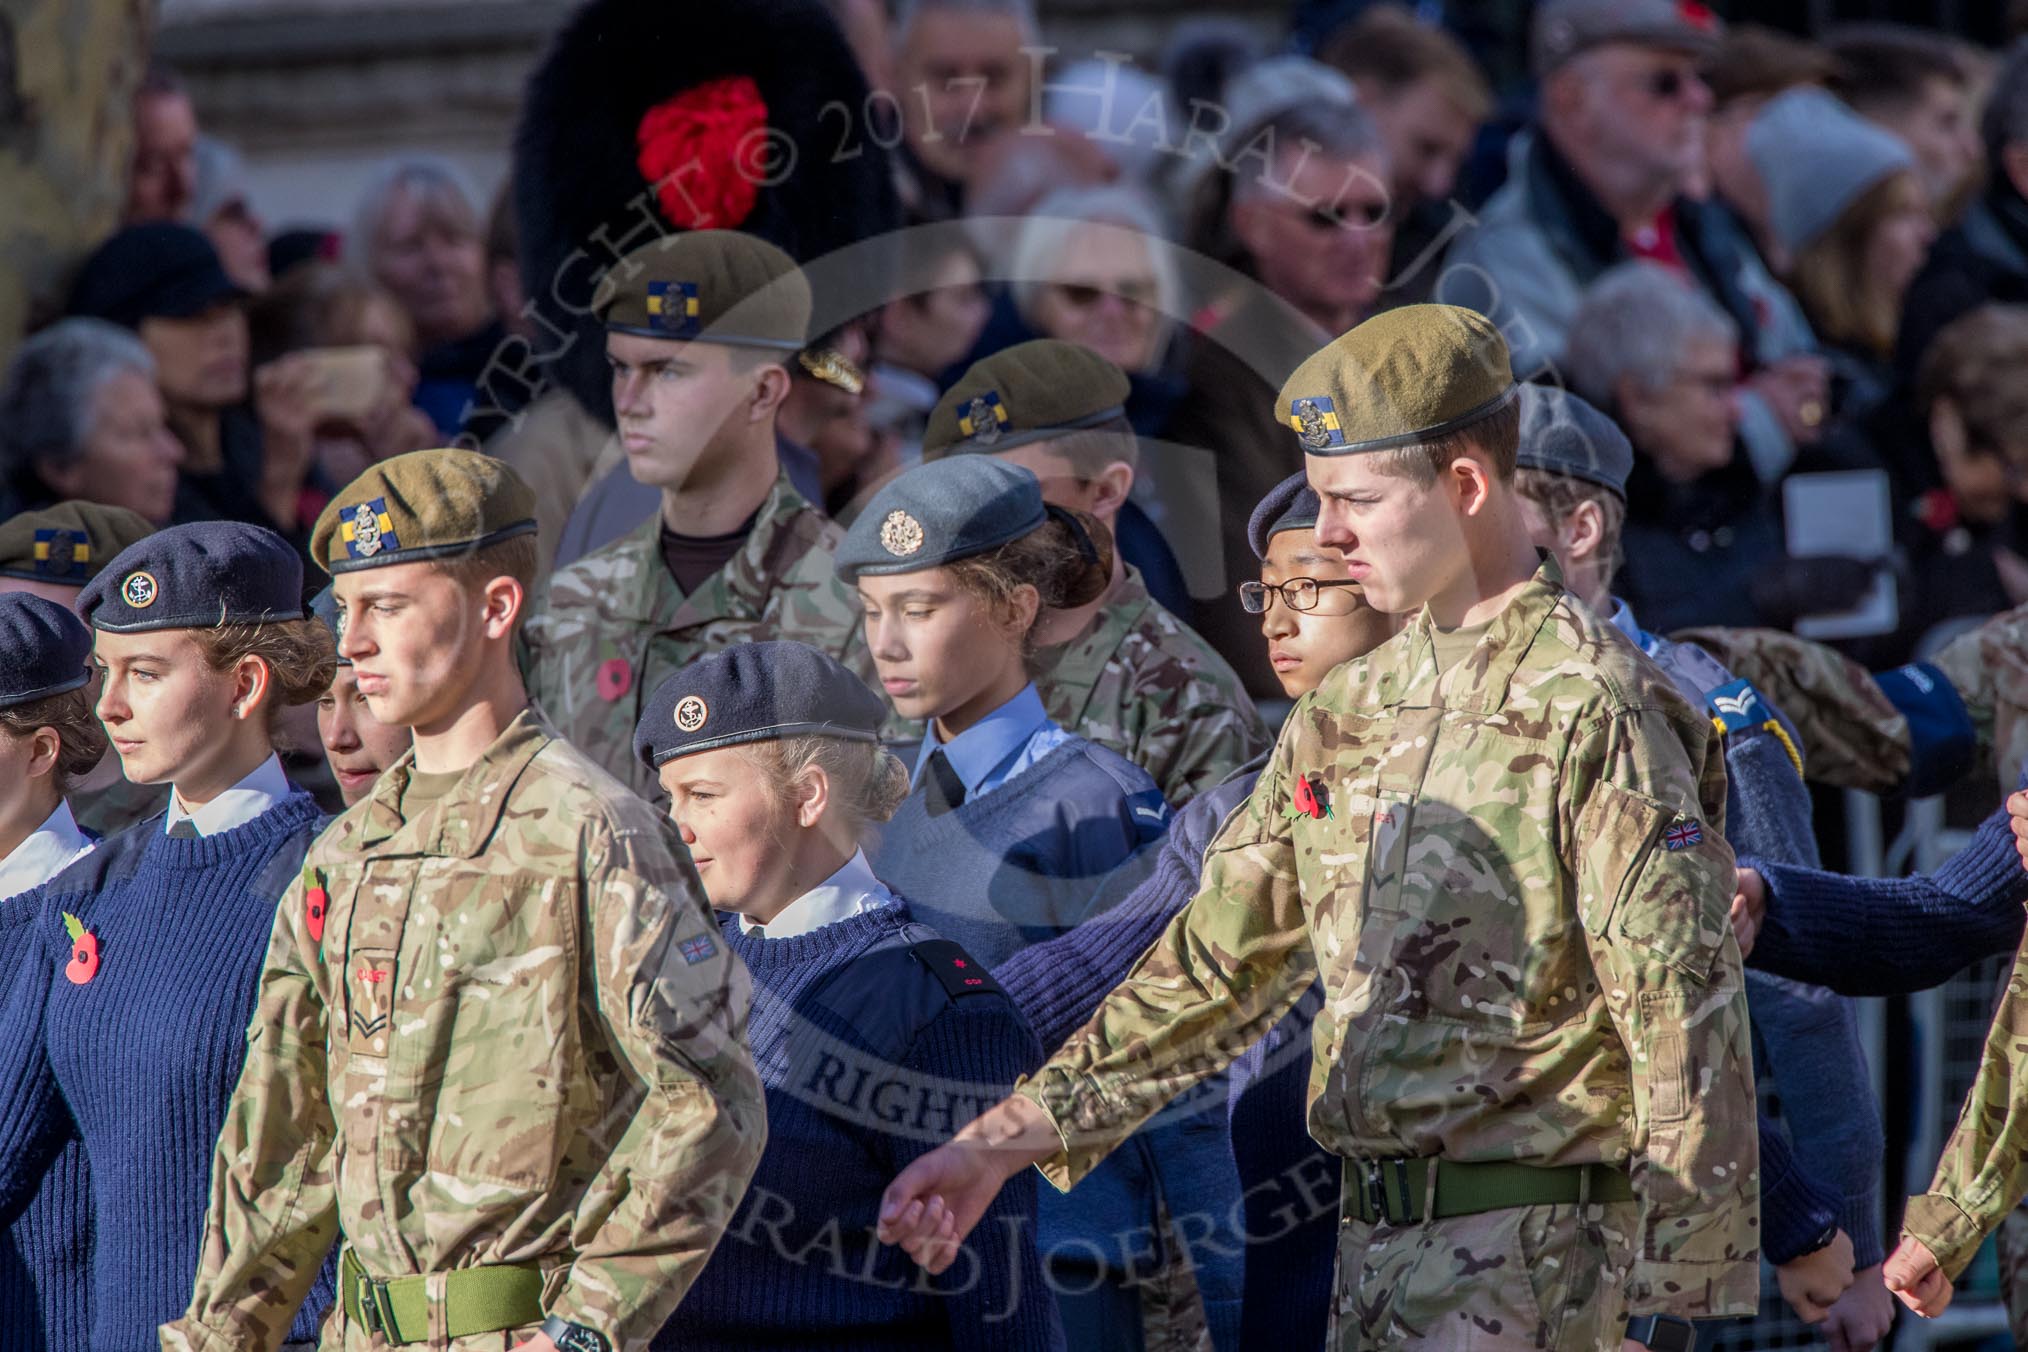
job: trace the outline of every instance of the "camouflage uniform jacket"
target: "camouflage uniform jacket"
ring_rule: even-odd
[[[744,1040],[749,981],[724,945],[673,825],[615,783],[525,711],[449,791],[405,821],[398,811],[414,759],[401,761],[317,840],[279,909],[249,1035],[248,1060],[219,1141],[198,1275],[187,1317],[163,1330],[169,1350],[273,1349],[341,1230],[368,1273],[382,1279],[509,1262],[542,1267],[546,1312],[598,1329],[619,1349],[644,1349],[704,1265],[756,1165],[766,1137],[764,1096]]]
[[[1726,785],[1715,729],[1606,623],[1566,594],[1548,561],[1468,655],[1440,681],[1426,615],[1387,644],[1341,667],[1296,705],[1251,799],[1228,819],[1207,855],[1201,889],[1117,991],[1024,1089],[1058,1124],[1067,1146],[1043,1171],[1066,1188],[1181,1087],[1228,1062],[1321,976],[1327,997],[1314,1026],[1309,1131],[1340,1156],[1604,1164],[1629,1168],[1642,1220],[1631,1290],[1634,1311],[1704,1316],[1752,1313],[1757,1306],[1758,1172],[1753,1081],[1740,956],[1727,921],[1734,859],[1722,836]]]
[[[682,596],[661,555],[659,513],[629,534],[556,572],[525,629],[530,694],[560,733],[600,767],[654,802],[663,793],[653,774],[633,757],[633,737],[644,700],[663,679],[700,655],[755,638],[794,639],[838,657],[878,688],[863,637],[862,607],[855,591],[835,577],[833,558],[840,531],[780,477],[739,552],[689,597]]]
[[[1092,630],[1071,642],[1036,654],[1036,684],[1052,720],[1140,765],[1157,782],[1171,807],[1178,807],[1265,749],[1271,738],[1236,673],[1208,644],[1149,595],[1136,569],[1128,567],[1119,591],[1097,616]]]

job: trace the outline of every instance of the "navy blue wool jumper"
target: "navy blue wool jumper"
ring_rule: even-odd
[[[10,1352],[85,1352],[90,1326],[89,1280],[90,1184],[82,1145],[66,1114],[31,1142],[20,1172],[32,1182],[22,1210],[0,1197],[0,1218],[9,1218],[0,1233],[0,1348]],[[0,994],[12,988],[19,969],[37,953],[34,921],[40,912],[40,888],[0,902]]]
[[[1930,875],[1901,878],[1861,878],[1784,865],[1742,852],[1740,863],[1763,874],[1769,890],[1767,915],[1748,961],[1750,966],[1854,996],[1906,994],[1931,988],[1984,957],[2014,954],[2022,940],[2028,880],[2004,806],[1984,820],[1971,841]]]
[[[666,1351],[702,1349],[1054,1349],[1064,1342],[1036,1248],[1036,1175],[1027,1170],[1008,1183],[966,1242],[966,1253],[940,1278],[928,1278],[899,1248],[880,1245],[873,1234],[882,1192],[898,1172],[994,1104],[1042,1060],[1040,1047],[1010,1001],[970,957],[890,905],[778,940],[743,934],[736,919],[723,920],[724,939],[753,977],[754,993],[747,1038],[767,1094],[768,1142],[756,1172],[721,1242],[653,1347]]]
[[[940,816],[930,815],[921,781],[881,831],[878,846],[868,852],[875,873],[897,893],[911,898],[916,917],[993,968],[1024,946],[1062,934],[1088,917],[1101,885],[1113,871],[1163,834],[1169,821],[1157,788],[1144,771],[1109,750],[1073,736],[1010,780]]]
[[[155,818],[106,841],[41,889],[34,925],[37,944],[0,1000],[0,1207],[39,1184],[36,1144],[73,1123],[92,1167],[91,1352],[132,1352],[157,1345],[157,1326],[185,1313],[200,1256],[215,1144],[244,1060],[248,1027],[278,899],[295,877],[324,818],[308,794],[294,793],[252,821],[210,837],[171,838]],[[311,1340],[334,1291],[329,1264],[290,1332],[294,1340]],[[96,964],[76,962],[63,914],[79,920],[97,954]]]

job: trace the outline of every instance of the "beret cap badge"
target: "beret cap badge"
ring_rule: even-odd
[[[128,606],[134,609],[146,609],[154,604],[159,594],[157,581],[150,572],[138,571],[127,575],[122,584],[121,591],[122,598]]]
[[[1003,401],[997,391],[987,390],[973,397],[959,419],[959,429],[962,435],[983,445],[992,445],[998,441],[1011,420]]]
[[[398,549],[400,545],[387,512],[384,498],[375,498],[355,505],[340,526],[340,535],[350,558],[372,558],[384,549]]]
[[[708,717],[708,706],[700,696],[688,695],[678,701],[673,710],[673,721],[679,730],[686,733],[694,732],[703,727]]]
[[[653,280],[648,283],[646,306],[651,328],[674,337],[694,337],[700,330],[701,309],[698,284],[688,281]]]
[[[1294,401],[1289,421],[1306,447],[1320,449],[1344,444],[1344,437],[1333,400],[1327,397],[1303,397]]]
[[[34,555],[36,572],[45,576],[64,579],[91,562],[90,539],[76,531],[59,528],[48,528],[35,531]]]
[[[880,542],[889,553],[899,557],[908,557],[919,551],[924,543],[924,532],[920,522],[905,510],[895,509],[883,520],[880,530]]]

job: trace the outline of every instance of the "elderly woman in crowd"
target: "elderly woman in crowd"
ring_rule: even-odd
[[[286,535],[301,536],[301,493],[312,454],[311,370],[307,364],[290,358],[250,372],[244,292],[227,276],[209,239],[189,226],[158,223],[129,227],[118,232],[88,258],[71,290],[70,312],[111,321],[134,331],[154,361],[156,382],[170,426],[184,453],[174,521],[225,519],[269,526]]]
[[[1634,445],[1637,460],[1627,486],[1628,509],[1619,590],[1654,633],[1701,624],[1786,626],[1806,610],[1835,610],[1851,603],[1871,580],[1864,569],[1837,561],[1788,559],[1774,503],[1745,457],[1737,453],[1738,329],[1717,304],[1656,263],[1631,262],[1612,269],[1593,285],[1572,324],[1564,367],[1571,389],[1616,418]]]
[[[1176,271],[1167,240],[1167,227],[1155,205],[1140,191],[1123,185],[1057,191],[1040,200],[1008,251],[1007,278],[1014,304],[1026,326],[1040,336],[1078,343],[1106,358],[1140,381],[1131,404],[1152,402],[1157,392],[1150,385],[1168,353],[1178,295]],[[1159,420],[1161,409],[1148,412]]]
[[[347,243],[348,260],[393,295],[409,317],[419,349],[420,379],[415,398],[447,440],[459,431],[488,362],[506,333],[490,309],[481,215],[464,176],[449,162],[432,157],[393,161],[382,168],[362,196]]]
[[[130,509],[159,527],[175,516],[182,448],[168,428],[163,400],[156,385],[156,365],[147,348],[128,331],[100,320],[73,317],[31,338],[17,353],[0,392],[0,518],[75,498]]]

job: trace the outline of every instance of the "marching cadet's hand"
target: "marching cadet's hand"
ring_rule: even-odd
[[[1832,1352],[1870,1352],[1887,1334],[1892,1324],[1894,1301],[1884,1282],[1881,1265],[1877,1265],[1855,1272],[1853,1284],[1831,1308],[1823,1332]]]
[[[917,1264],[933,1275],[944,1272],[1007,1181],[1021,1170],[1057,1154],[1062,1144],[1052,1121],[1030,1100],[1015,1094],[967,1126],[949,1142],[909,1164],[884,1191],[876,1233],[882,1243],[900,1246]]]
[[[2024,867],[2028,867],[2028,791],[2017,791],[2007,798],[2005,804],[2010,820],[2010,827],[2015,837],[2017,850],[2023,861]]]
[[[1832,1306],[1854,1282],[1852,1242],[1841,1228],[1831,1242],[1822,1248],[1800,1256],[1775,1269],[1781,1295],[1805,1324],[1815,1324],[1824,1320]]]
[[[556,1346],[547,1333],[540,1332],[515,1347],[511,1352],[557,1352]]]
[[[1765,881],[1754,869],[1741,868],[1737,870],[1736,892],[1730,910],[1730,917],[1743,958],[1750,954],[1766,916],[1767,892]]]
[[[1941,1271],[1934,1256],[1925,1244],[1912,1237],[1903,1237],[1884,1265],[1884,1283],[1907,1307],[1926,1318],[1935,1318],[1947,1308],[1955,1294],[1953,1284]]]

